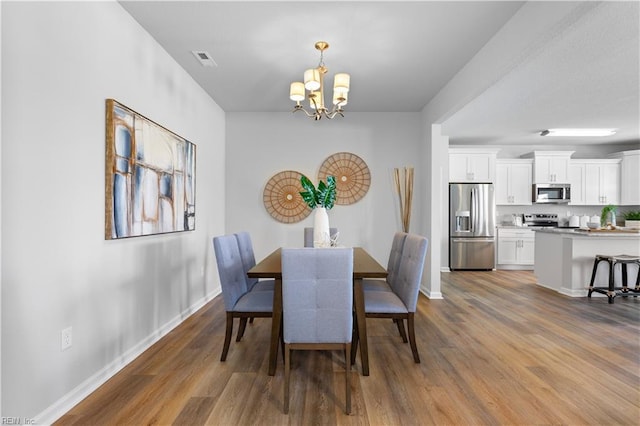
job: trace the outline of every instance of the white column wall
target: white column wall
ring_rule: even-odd
[[[2,416],[36,420],[40,424],[52,422],[84,396],[219,291],[210,237],[224,232],[225,166],[225,113],[117,3],[111,2],[2,2],[2,191],[2,279],[1,283],[2,367]],[[113,98],[189,140],[197,145],[196,231],[105,242],[104,238],[105,98]],[[73,327],[73,347],[61,352],[60,330]]]

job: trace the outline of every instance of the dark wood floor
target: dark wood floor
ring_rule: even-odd
[[[172,424],[197,425],[357,424],[366,425],[429,424],[446,425],[485,424],[525,425],[542,424],[589,425],[638,425],[640,420],[640,300],[616,298],[614,305],[608,304],[606,298],[570,298],[535,285],[532,273],[520,271],[442,273],[444,300],[430,300],[421,295],[416,316],[416,331],[422,364],[414,364],[408,344],[403,344],[391,320],[368,320],[371,376],[361,376],[359,359],[352,377],[353,415],[344,415],[344,360],[340,352],[294,352],[292,368],[290,415],[283,415],[283,367],[280,361],[275,377],[266,375],[270,319],[258,319],[248,328],[241,343],[232,342],[227,362],[219,362],[224,333],[224,309],[220,296],[207,305],[60,419],[57,425]]]

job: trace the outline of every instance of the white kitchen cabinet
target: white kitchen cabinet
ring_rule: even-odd
[[[620,200],[620,160],[612,159],[583,159],[579,160],[571,160],[570,171],[571,195],[571,205],[596,205],[619,204]]]
[[[464,148],[449,148],[449,182],[494,182],[496,170],[496,157],[498,150],[486,149]]]
[[[519,267],[519,269],[531,269],[534,264],[535,242],[535,233],[533,230],[524,228],[498,228],[497,261],[497,269],[516,269],[513,267]]]
[[[586,201],[588,205],[599,204],[619,204],[620,198],[620,190],[619,186],[620,176],[620,167],[619,160],[611,160],[619,162],[613,163],[587,164],[585,170],[586,182]]]
[[[632,205],[636,206],[640,204],[640,150],[634,150],[630,151],[626,151],[613,154],[610,157],[621,160],[620,171],[620,205],[627,206]]]
[[[496,161],[496,178],[495,183],[496,205],[532,205],[532,170],[533,160],[525,159],[512,159],[506,160],[500,159]]]
[[[569,169],[569,182],[571,186],[571,198],[570,205],[586,205],[586,197],[585,174],[586,164],[577,160],[572,160]]]
[[[569,183],[569,170],[570,158],[574,151],[534,151],[534,183]]]

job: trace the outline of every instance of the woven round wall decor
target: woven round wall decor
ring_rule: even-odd
[[[295,223],[300,221],[307,217],[312,211],[303,200],[299,193],[302,189],[300,181],[302,174],[296,171],[289,170],[280,172],[271,177],[265,186],[263,194],[263,202],[268,213],[276,220],[283,223]]]
[[[371,176],[367,164],[358,156],[352,153],[344,152],[340,152],[330,156],[324,160],[320,168],[318,176],[318,180],[325,180],[327,176],[333,175],[336,179],[336,204],[343,205],[353,204],[365,196],[370,186],[371,180]]]

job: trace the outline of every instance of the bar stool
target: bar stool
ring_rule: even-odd
[[[607,295],[609,304],[614,303],[614,298],[618,295],[625,297],[631,295],[635,297],[640,294],[640,256],[622,255],[596,255],[595,257],[593,270],[588,292],[589,299],[594,291],[595,292]],[[608,263],[609,267],[608,283],[608,287],[600,287],[594,286],[598,265],[603,261]],[[634,288],[629,288],[627,281],[627,264],[634,264],[638,265],[638,271]],[[616,287],[614,273],[616,264],[621,264],[622,274],[622,287]]]

